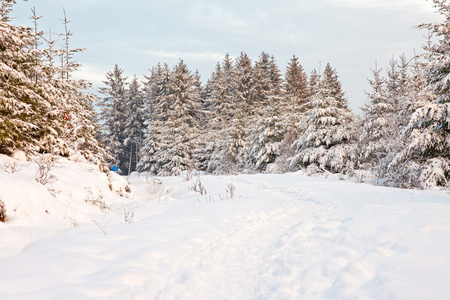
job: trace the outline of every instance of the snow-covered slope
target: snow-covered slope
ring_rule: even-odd
[[[343,181],[335,177],[308,177],[298,173],[279,175],[195,176],[187,182],[184,176],[153,179],[145,174],[134,174],[127,178],[131,193],[125,192],[127,185],[124,178],[111,174],[112,180],[89,164],[59,159],[50,172],[56,176],[56,181],[44,185],[36,182],[37,164],[33,162],[15,161],[20,170],[10,174],[0,167],[0,197],[5,203],[9,220],[0,227],[0,299],[446,299],[450,293],[450,197],[446,191],[399,190]],[[0,166],[9,159],[1,156]],[[88,200],[98,200],[106,205],[102,210],[100,203]]]

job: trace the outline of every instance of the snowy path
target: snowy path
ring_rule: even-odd
[[[203,196],[188,189],[192,182],[185,182],[180,178],[165,178],[160,186],[150,186],[141,178],[132,179],[131,189],[136,191],[128,208],[134,210],[136,220],[130,224],[100,224],[106,235],[95,225],[77,227],[63,234],[32,242],[20,255],[0,259],[0,269],[9,271],[0,273],[0,299],[282,299],[445,299],[450,293],[450,198],[445,192],[396,190],[353,183],[332,178],[307,177],[296,174],[280,175],[256,175],[219,177],[205,176],[201,179],[209,193]],[[233,183],[236,188],[236,199],[223,201],[227,183]]]
[[[269,212],[254,213],[237,221],[232,228],[227,230],[200,250],[196,249],[183,261],[164,288],[163,299],[173,299],[181,295],[194,298],[200,289],[205,298],[228,299],[232,294],[234,299],[297,299],[300,295],[307,299],[338,298],[342,299],[357,298],[389,298],[389,292],[384,293],[377,279],[379,261],[399,253],[395,245],[384,242],[378,242],[368,237],[362,239],[352,236],[348,227],[350,220],[343,211],[343,201],[339,199],[325,200],[310,193],[298,186],[287,187],[283,184],[276,184],[258,181],[257,183],[248,182],[239,184],[242,190],[257,191],[268,199],[279,202],[279,207]],[[195,288],[196,283],[201,286]]]

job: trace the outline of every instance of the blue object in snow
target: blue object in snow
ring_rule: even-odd
[[[111,170],[112,171],[116,173],[120,172],[119,171],[117,166],[115,165],[114,164]]]

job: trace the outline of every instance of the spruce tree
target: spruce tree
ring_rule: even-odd
[[[258,114],[256,116],[256,119],[263,114],[262,110],[267,107],[272,87],[271,83],[270,70],[270,56],[267,52],[262,52],[260,56],[258,62],[257,60],[253,69],[253,80],[252,99],[251,108],[249,112]]]
[[[93,122],[95,114],[92,107],[96,98],[83,91],[90,86],[88,82],[81,80],[68,80],[62,81],[58,76],[58,69],[53,66],[47,56],[54,57],[54,52],[48,49],[40,49],[42,34],[38,29],[37,22],[40,18],[33,11],[34,29],[14,26],[8,23],[10,19],[9,12],[14,1],[3,0],[2,3],[0,25],[0,75],[2,79],[0,83],[0,152],[7,154],[20,150],[32,154],[39,152],[68,156],[82,154],[91,161],[102,163],[105,154],[95,137],[97,129]]]
[[[162,149],[162,145],[160,142],[161,132],[168,118],[167,113],[169,107],[169,103],[167,100],[171,83],[172,72],[167,64],[162,65],[158,64],[157,66],[152,68],[150,76],[145,76],[146,79],[144,93],[144,125],[145,125],[143,146],[140,152],[140,159],[137,167],[139,171],[148,171],[156,173],[159,167],[155,154]]]
[[[107,86],[100,88],[100,91],[104,96],[101,103],[101,111],[100,115],[102,122],[103,120],[101,139],[108,148],[114,162],[122,172],[126,172],[127,168],[127,162],[129,158],[124,148],[125,142],[125,135],[124,135],[126,116],[126,105],[127,101],[126,96],[126,77],[123,76],[123,70],[121,70],[116,63],[113,70],[106,74],[106,81],[102,82]]]
[[[221,65],[216,68],[215,77],[215,82],[214,103],[212,115],[213,122],[216,133],[208,138],[214,139],[214,149],[211,155],[207,170],[211,173],[220,174],[234,173],[238,171],[239,158],[238,156],[243,144],[243,132],[242,117],[244,114],[245,100],[242,98],[248,95],[243,89],[240,89],[239,83],[245,82],[238,82],[238,77],[242,70],[232,61],[231,57],[227,53]],[[247,55],[241,54],[241,57],[247,57],[246,63],[251,62]]]
[[[253,117],[253,124],[250,128],[249,134],[246,139],[244,150],[246,159],[245,164],[247,168],[258,170],[265,170],[267,165],[274,162],[279,153],[280,144],[286,131],[283,120],[283,110],[286,105],[282,102],[286,99],[282,93],[282,83],[280,71],[273,57],[268,58],[268,54],[262,53],[260,60],[256,65],[255,70],[256,76],[255,81],[259,82],[259,86],[265,86],[261,95],[261,99],[262,103],[254,104],[258,110],[258,114]],[[260,80],[264,76],[267,80]]]
[[[194,76],[190,71],[182,60],[173,69],[168,93],[166,98],[169,108],[166,112],[167,114],[167,119],[159,134],[156,138],[160,143],[160,147],[154,155],[155,159],[158,163],[155,170],[157,174],[162,176],[177,175],[182,171],[195,167],[192,158],[193,151],[196,147],[197,139],[200,134],[200,125],[198,121],[201,116],[202,109],[200,96],[197,89]]]
[[[317,71],[316,69],[313,69],[309,77],[308,88],[308,95],[310,96],[314,95],[317,91],[321,76]]]
[[[297,150],[292,163],[295,165],[306,167],[314,167],[334,172],[345,172],[352,167],[356,157],[352,144],[354,140],[355,131],[354,126],[355,117],[349,109],[346,101],[343,96],[337,74],[335,70],[330,68],[322,77],[317,86],[317,90],[310,100],[311,109],[307,111],[305,117],[301,123],[300,128],[301,134],[295,143]]]
[[[294,55],[291,59],[286,68],[285,77],[285,83],[284,88],[285,94],[289,101],[290,106],[289,109],[289,119],[290,123],[295,124],[300,120],[300,113],[301,113],[307,110],[306,103],[307,103],[309,94],[308,87],[307,77],[304,71],[303,66],[299,63],[298,58]]]
[[[35,38],[31,29],[26,27],[17,27],[8,23],[10,19],[9,13],[14,2],[3,0],[1,9],[0,28],[0,70],[2,79],[0,82],[0,153],[11,154],[16,150],[35,152],[40,151],[40,140],[51,127],[46,116],[52,106],[49,99],[44,98],[42,88],[35,82],[36,74],[41,66],[34,49]]]
[[[227,121],[229,103],[225,103],[229,99],[226,94],[226,87],[227,83],[220,63],[217,63],[215,70],[208,81],[204,90],[208,91],[205,97],[206,118],[204,131],[201,135],[201,139],[197,145],[193,155],[196,169],[203,171],[207,171],[210,164],[212,169],[211,161],[216,145],[219,145],[219,131],[226,127],[226,119]]]
[[[139,153],[142,146],[144,131],[145,127],[144,122],[144,101],[139,82],[135,75],[130,83],[129,83],[126,95],[125,113],[124,134],[125,138],[124,143],[129,160],[127,161],[128,167],[128,174],[136,170],[139,159]]]
[[[375,170],[381,178],[385,176],[380,168],[381,161],[385,158],[387,154],[394,150],[393,145],[394,131],[398,125],[394,120],[395,112],[393,105],[388,97],[386,86],[386,80],[381,75],[381,69],[372,69],[373,79],[368,79],[372,89],[368,94],[369,102],[365,110],[365,117],[363,121],[362,130],[360,137],[361,147],[361,152],[360,165],[366,165],[366,168],[376,168]]]
[[[429,23],[418,25],[419,28],[428,30],[437,39],[424,46],[426,63],[424,73],[427,83],[426,89],[432,90],[436,95],[435,99],[430,103],[415,110],[411,117],[408,125],[404,131],[407,141],[406,147],[392,162],[393,167],[409,169],[409,178],[403,178],[402,183],[397,183],[407,187],[415,187],[428,188],[434,186],[449,186],[450,178],[450,64],[450,33],[447,29],[450,25],[450,4],[443,0],[433,0],[434,5],[445,19],[440,23]]]
[[[360,163],[366,167],[370,167],[380,182],[386,183],[386,177],[389,170],[389,165],[393,158],[403,147],[401,135],[403,124],[402,108],[404,104],[406,97],[411,94],[409,84],[410,81],[408,69],[408,65],[404,56],[400,56],[400,64],[397,60],[391,59],[387,69],[387,78],[381,77],[380,70],[373,71],[374,80],[368,80],[372,87],[372,92],[368,93],[369,99],[369,104],[366,109],[366,116],[363,122],[363,131],[360,137],[361,153]]]

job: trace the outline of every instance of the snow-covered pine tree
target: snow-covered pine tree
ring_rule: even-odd
[[[116,164],[123,173],[127,170],[126,165],[129,158],[124,149],[124,145],[125,135],[124,135],[126,116],[126,105],[127,101],[126,96],[126,77],[123,76],[123,70],[121,70],[116,63],[113,70],[106,73],[106,78],[107,80],[103,82],[106,87],[101,87],[100,91],[104,96],[100,104],[101,108],[100,116],[103,123],[102,126],[102,132],[100,137],[104,144],[107,146],[115,164]]]
[[[35,78],[36,67],[35,56],[32,50],[34,39],[32,32],[29,28],[14,26],[8,23],[10,19],[9,15],[13,1],[2,0],[0,27],[0,70],[2,79],[0,82],[0,153],[9,154],[18,149],[23,150],[30,149],[30,151],[39,150],[39,141],[40,137],[38,120],[43,117],[39,114],[43,111],[47,111],[50,104],[42,98],[36,85],[31,78]],[[39,110],[35,110],[36,106]]]
[[[194,152],[193,157],[196,170],[207,171],[216,145],[219,141],[219,131],[225,127],[226,114],[225,112],[227,105],[225,101],[226,98],[224,84],[224,73],[223,75],[221,64],[217,63],[215,69],[203,90],[205,99],[205,127],[200,139]]]
[[[270,91],[269,94],[269,115],[273,115],[279,109],[278,113],[282,113],[282,111],[286,105],[286,97],[284,97],[284,89],[283,91],[284,82],[279,68],[277,64],[274,56],[271,56],[269,64]]]
[[[157,66],[152,68],[150,76],[144,76],[148,80],[145,82],[144,97],[145,101],[144,106],[144,123],[146,127],[142,149],[141,148],[139,162],[137,167],[139,171],[148,171],[156,173],[159,168],[159,164],[155,155],[161,148],[160,138],[162,129],[168,119],[167,112],[169,105],[167,98],[170,89],[172,72],[167,64],[162,65],[158,64]]]
[[[321,170],[328,170],[334,172],[345,172],[352,167],[355,160],[355,155],[352,144],[354,140],[355,133],[354,126],[355,117],[348,107],[347,102],[343,95],[336,71],[330,67],[331,71],[324,72],[321,80],[317,86],[317,90],[310,100],[311,109],[307,111],[304,119],[300,124],[300,128],[301,134],[295,143],[297,149],[296,154],[292,160],[292,164],[305,167],[312,165],[318,166]]]
[[[268,106],[268,101],[272,86],[271,87],[270,68],[270,56],[267,52],[262,52],[259,57],[258,62],[257,60],[253,69],[253,78],[252,101],[252,105],[249,111],[252,118],[255,113],[257,118],[265,113],[261,112]]]
[[[51,128],[44,116],[52,106],[48,99],[43,98],[42,91],[35,81],[36,73],[42,68],[37,53],[34,49],[35,37],[31,29],[26,27],[17,27],[8,23],[10,19],[9,15],[14,1],[2,0],[0,27],[0,69],[2,80],[0,80],[0,153],[11,154],[16,150],[35,152],[40,150],[40,145],[39,141],[44,134],[40,128]]]
[[[277,170],[279,172],[285,172],[291,169],[289,161],[295,153],[295,149],[292,145],[299,135],[297,124],[299,123],[308,107],[307,103],[309,102],[310,90],[308,84],[307,77],[304,71],[303,66],[299,63],[298,58],[294,55],[289,62],[286,68],[285,77],[285,82],[283,86],[283,96],[285,98],[281,107],[281,120],[283,128],[285,128],[285,132],[279,146],[279,154],[276,160]]]
[[[96,137],[100,128],[95,124],[97,114],[94,109],[94,104],[99,101],[97,97],[87,92],[92,86],[91,82],[81,79],[73,79],[71,74],[82,66],[74,60],[74,54],[84,50],[81,48],[72,49],[68,38],[74,34],[68,28],[68,21],[64,10],[64,49],[58,52],[64,62],[60,68],[53,66],[51,57],[53,50],[50,40],[50,48],[43,51],[49,60],[45,68],[55,75],[48,77],[49,82],[54,84],[59,92],[53,98],[58,100],[58,106],[62,112],[58,119],[65,132],[61,135],[70,148],[70,155],[82,154],[87,160],[98,164],[103,165],[108,155]],[[65,74],[58,79],[57,75],[61,70]]]
[[[372,90],[367,93],[369,102],[365,108],[365,117],[362,123],[362,131],[360,136],[361,156],[359,160],[360,168],[362,168],[374,170],[379,178],[384,178],[384,168],[380,169],[381,161],[385,158],[387,154],[394,151],[394,137],[395,133],[398,129],[397,115],[394,105],[389,98],[386,86],[386,82],[385,78],[381,76],[381,70],[376,67],[372,71],[373,79],[368,80]]]
[[[208,91],[204,89],[201,83],[201,77],[198,70],[194,74],[194,84],[200,99],[200,105],[202,113],[198,114],[198,131],[198,137],[195,144],[195,147],[192,151],[192,161],[195,169],[201,171],[206,171],[212,154],[214,150],[214,142],[217,131],[212,131],[211,120],[212,116],[211,105],[212,104],[209,100],[211,95],[211,90]]]
[[[208,172],[219,174],[237,173],[239,161],[238,154],[243,144],[243,134],[242,119],[239,118],[243,116],[245,97],[250,95],[243,89],[239,90],[238,82],[238,72],[244,71],[239,69],[237,65],[233,63],[231,57],[227,54],[224,59],[221,66],[216,68],[215,77],[215,86],[212,101],[214,102],[212,114],[212,122],[213,126],[216,130],[215,136],[210,136],[214,141],[214,148],[208,166]],[[246,68],[244,73],[239,73],[246,77],[240,83],[244,85],[250,80],[251,68],[251,61],[246,54],[241,53],[242,60],[245,66],[250,66],[250,70]],[[242,103],[239,99],[243,100]]]
[[[413,90],[410,85],[409,68],[409,64],[404,55],[402,55],[399,60],[391,59],[387,68],[387,75],[385,89],[386,100],[385,105],[385,112],[379,112],[378,118],[382,123],[384,119],[385,124],[381,130],[382,134],[378,147],[385,153],[380,156],[375,168],[375,174],[382,183],[386,184],[390,184],[388,179],[389,165],[392,160],[404,147],[403,140],[401,134],[406,124],[409,117],[402,112],[407,98],[412,95]]]
[[[402,133],[404,128],[408,125],[411,115],[418,109],[424,106],[429,104],[436,98],[437,98],[432,89],[427,88],[427,81],[425,71],[425,67],[426,63],[420,59],[420,58],[417,54],[412,60],[408,62],[410,73],[408,77],[407,90],[403,97],[400,107],[401,111],[400,115],[401,119]],[[402,64],[406,64],[403,61]]]
[[[87,159],[97,162],[102,162],[104,153],[95,138],[96,128],[92,121],[94,113],[91,104],[96,98],[82,91],[90,84],[81,80],[63,82],[57,79],[58,71],[50,62],[46,55],[55,55],[51,49],[39,49],[41,34],[37,27],[37,21],[40,17],[33,13],[34,30],[27,27],[17,27],[8,23],[10,7],[14,1],[3,0],[2,5],[0,27],[0,71],[2,79],[0,83],[0,137],[1,141],[0,152],[10,154],[17,149],[30,153],[42,152],[68,156],[77,153],[83,154]],[[70,117],[70,126],[65,119]]]
[[[261,102],[255,100],[255,107],[258,108],[258,112],[254,117],[253,126],[250,127],[250,132],[246,139],[244,150],[246,159],[245,163],[246,167],[252,169],[260,171],[265,170],[267,165],[274,162],[279,153],[280,144],[286,131],[285,125],[283,121],[283,109],[287,106],[282,102],[286,99],[282,93],[282,81],[280,71],[273,56],[268,59],[268,55],[264,53],[260,56],[260,60],[255,67],[255,74],[259,74],[255,78],[258,86],[262,87],[260,95]],[[264,76],[268,80],[261,80]]]
[[[339,107],[341,104],[343,108],[347,108],[348,106],[347,100],[344,97],[344,93],[342,90],[341,83],[338,79],[338,76],[336,70],[332,68],[328,62],[323,73],[320,80],[321,89],[326,89],[331,97],[335,98]]]
[[[85,50],[81,48],[76,48],[74,49],[70,48],[70,40],[74,33],[67,27],[70,22],[67,18],[66,13],[64,8],[63,10],[64,18],[60,19],[64,25],[63,40],[62,47],[60,51],[60,56],[61,64],[60,68],[61,76],[61,80],[67,80],[70,78],[70,74],[74,71],[79,69],[80,65],[73,59],[75,53]]]
[[[321,76],[317,71],[316,69],[313,69],[309,77],[308,86],[308,96],[312,96],[313,95],[317,92],[319,83],[321,78]]]
[[[234,101],[234,107],[236,111],[235,116],[238,114],[242,114],[241,117],[249,115],[248,111],[252,108],[252,102],[253,94],[255,89],[254,76],[252,62],[249,56],[245,52],[241,52],[240,56],[235,59],[236,85],[236,95]]]
[[[424,72],[424,62],[419,61],[417,56],[411,67],[412,75],[408,76],[408,80],[406,84],[407,88],[400,97],[399,108],[400,111],[396,117],[398,124],[399,138],[394,141],[394,150],[383,160],[381,165],[387,169],[387,173],[384,183],[386,185],[398,187],[422,187],[419,180],[420,174],[420,165],[415,160],[411,160],[406,154],[406,148],[411,140],[410,131],[406,129],[413,113],[417,110],[432,103],[437,98],[432,89],[426,87],[427,84]],[[405,65],[405,58],[401,64]]]
[[[124,130],[124,142],[127,155],[130,158],[127,162],[128,167],[127,172],[129,174],[136,170],[139,159],[139,155],[143,140],[145,126],[143,115],[145,110],[143,96],[142,92],[140,88],[140,83],[135,75],[132,80],[128,85],[128,88],[126,92],[125,117]]]
[[[99,127],[95,124],[96,118],[96,113],[94,109],[94,104],[98,101],[97,97],[86,91],[91,87],[91,83],[84,80],[78,80],[71,79],[62,81],[58,80],[59,87],[63,89],[65,96],[60,99],[67,102],[64,106],[60,118],[63,124],[64,132],[62,136],[70,148],[69,155],[75,156],[80,153],[89,161],[103,166],[108,155],[103,147],[97,138]]]
[[[286,108],[289,109],[289,114],[288,121],[293,128],[301,119],[300,114],[307,110],[306,104],[308,100],[309,95],[307,77],[304,71],[303,66],[299,63],[298,58],[294,55],[291,59],[286,68],[284,90],[285,94],[289,101],[289,107]]]
[[[155,159],[158,163],[155,167],[155,171],[158,175],[163,176],[178,175],[181,171],[193,168],[192,153],[195,148],[200,131],[198,122],[202,110],[200,97],[195,82],[194,76],[187,67],[182,59],[173,69],[169,90],[166,99],[170,108],[166,111],[167,118],[157,139],[161,146],[154,155]]]
[[[409,178],[405,178],[396,184],[408,187],[428,188],[434,186],[450,186],[450,58],[450,33],[448,29],[450,25],[450,5],[447,0],[433,0],[434,5],[445,19],[440,23],[428,23],[419,25],[419,29],[427,29],[437,40],[424,46],[426,63],[424,71],[427,82],[427,88],[432,90],[437,96],[433,102],[417,109],[412,115],[404,133],[407,138],[407,144],[404,150],[396,156],[390,166],[398,168],[409,169]],[[400,172],[407,175],[408,172]]]

